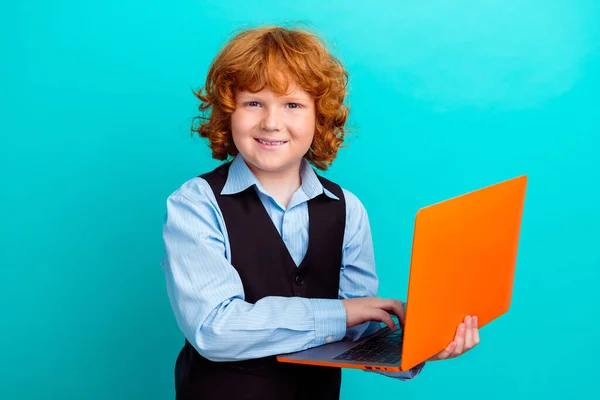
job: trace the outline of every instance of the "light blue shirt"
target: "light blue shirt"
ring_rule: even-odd
[[[240,277],[231,263],[231,250],[224,219],[212,190],[205,179],[197,177],[187,181],[168,197],[166,221],[163,228],[164,256],[161,264],[165,274],[168,296],[179,327],[187,339],[203,357],[213,361],[235,361],[293,352],[340,340],[346,336],[355,340],[366,330],[367,324],[346,330],[346,314],[341,299],[376,296],[378,287],[370,228],[367,213],[361,202],[349,191],[342,188],[346,203],[346,219],[339,287],[339,299],[312,299],[297,297],[266,297],[253,304],[244,301],[244,291]],[[323,187],[315,172],[305,159],[300,166],[301,184],[285,208],[266,192],[240,155],[230,165],[229,174],[221,194],[234,194],[253,186],[294,260],[299,265],[308,248],[308,200],[322,194],[338,200],[336,196]],[[402,373],[383,373],[401,379],[410,379],[421,371],[422,365]]]

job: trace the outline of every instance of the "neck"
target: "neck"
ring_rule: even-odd
[[[281,204],[287,208],[290,200],[295,191],[301,186],[300,169],[300,163],[297,165],[281,171],[277,171],[269,172],[260,170],[251,165],[249,167],[265,190]]]

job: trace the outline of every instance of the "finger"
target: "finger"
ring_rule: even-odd
[[[473,347],[474,346],[473,339],[474,341],[473,334],[474,336],[473,331],[474,331],[473,326],[472,319],[470,316],[466,316],[465,319],[466,331],[465,338],[465,342],[463,350],[463,352],[467,351]]]
[[[377,298],[377,300],[375,303],[371,304],[371,307],[375,310],[383,311],[387,314],[394,313],[395,315],[394,309],[393,300],[389,299],[385,299]],[[381,321],[384,322],[386,321]]]
[[[465,332],[466,328],[464,323],[460,323],[458,328],[455,340],[457,344],[453,352],[452,351],[452,356],[457,356],[461,354],[462,354],[465,340]]]
[[[385,300],[382,304],[382,308],[395,314],[398,318],[401,326],[404,326],[405,314],[405,310],[403,302],[398,300],[394,300],[390,299],[391,300]]]
[[[392,331],[396,331],[396,325],[392,319],[389,313],[384,310],[383,310],[375,308],[370,310],[372,310],[372,315],[371,320],[378,321],[385,323]]]
[[[475,345],[479,344],[480,340],[478,322],[478,318],[479,317],[475,316],[473,318],[473,324],[474,328],[473,335],[473,339],[474,345]]]
[[[400,322],[401,327],[403,328],[405,323],[406,308],[404,303],[402,302],[400,302],[400,314],[397,314]]]
[[[448,358],[452,353],[456,346],[456,341],[453,341],[443,350],[435,356],[434,355],[434,359],[441,360]]]

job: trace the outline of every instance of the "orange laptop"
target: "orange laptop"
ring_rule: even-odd
[[[420,209],[416,215],[404,327],[395,331],[372,324],[377,328],[375,332],[366,334],[357,341],[344,340],[277,357],[280,362],[307,364],[386,371],[406,371],[441,351],[454,339],[457,327],[467,315],[478,315],[479,328],[507,312],[511,303],[514,275],[527,180],[527,176],[521,176]]]

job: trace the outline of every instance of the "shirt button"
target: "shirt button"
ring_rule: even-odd
[[[296,284],[301,285],[303,285],[305,282],[305,280],[302,275],[296,275],[295,280]]]
[[[331,343],[333,341],[333,337],[332,336],[328,336],[326,339],[326,343]]]

